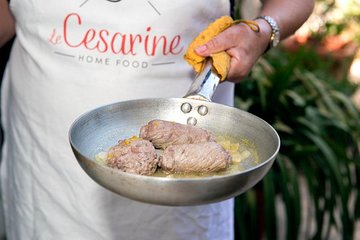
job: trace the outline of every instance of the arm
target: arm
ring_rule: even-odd
[[[208,56],[213,53],[223,51],[225,50],[231,57],[231,62],[228,80],[234,82],[238,82],[246,76],[258,59],[264,52],[268,46],[271,34],[271,27],[264,19],[256,19],[261,31],[258,33],[253,32],[247,25],[243,24],[235,25],[227,29],[204,45],[197,48],[196,53],[202,56]],[[312,12],[314,5],[314,0],[265,0],[259,15],[260,16],[267,15],[273,18],[277,23],[280,29],[281,39],[284,39],[292,34],[305,22]]]
[[[15,21],[13,16],[9,8],[8,1],[6,0],[0,0],[0,47],[2,46],[15,35]]]
[[[263,4],[262,10],[261,10],[259,15],[267,15],[272,17],[278,24],[281,31],[281,39],[285,39],[296,31],[305,22],[312,12],[314,7],[314,0],[295,0],[289,1],[285,0],[265,0]]]

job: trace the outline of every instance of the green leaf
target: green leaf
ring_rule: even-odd
[[[287,226],[286,239],[294,239],[298,236],[301,216],[301,212],[300,197],[298,182],[296,177],[297,173],[295,169],[290,162],[280,156],[277,161],[280,168],[280,182],[279,182],[282,192],[284,202],[286,210],[286,217],[288,225]]]
[[[277,230],[276,211],[275,197],[276,199],[274,180],[273,176],[273,172],[271,169],[267,174],[262,181],[263,185],[264,199],[264,206],[265,222],[268,224],[265,224],[265,231],[266,239],[277,239]]]

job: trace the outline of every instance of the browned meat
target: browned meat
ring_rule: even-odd
[[[156,148],[164,149],[168,146],[172,145],[185,144],[205,142],[214,141],[214,138],[211,133],[203,129],[193,126],[181,124],[173,122],[166,121],[160,120],[151,120],[147,125],[143,126],[140,130],[140,137],[147,140],[151,141]]]
[[[125,172],[141,174],[142,175],[149,175],[153,174],[156,170],[158,162],[157,154],[153,145],[149,141],[137,138],[132,138],[120,141],[117,145],[111,148],[108,152],[107,161],[107,165],[113,168],[119,169]]]
[[[231,157],[229,153],[220,145],[215,142],[206,142],[202,143],[190,144],[175,145],[167,147],[164,151],[162,156],[160,156],[159,165],[164,172],[171,173],[179,172],[188,173],[202,173],[215,172],[227,168],[231,163]]]

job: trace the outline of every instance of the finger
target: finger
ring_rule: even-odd
[[[237,42],[237,37],[233,27],[227,29],[223,32],[219,34],[206,43],[196,48],[195,51],[198,55],[203,56],[208,56],[211,54],[219,52],[224,51],[232,47],[234,47]]]
[[[227,53],[231,56],[230,69],[228,75],[228,81],[235,82],[239,82],[246,77],[249,73],[255,61],[255,57],[250,53],[243,49],[236,48],[232,48],[227,51]]]

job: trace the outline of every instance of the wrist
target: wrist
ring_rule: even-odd
[[[261,48],[262,53],[266,52],[269,48],[269,44],[272,33],[272,30],[270,26],[265,20],[261,19],[255,19],[254,21],[258,23],[260,29],[258,42],[259,41],[261,41],[262,50]]]
[[[280,40],[280,29],[277,23],[272,17],[268,16],[260,16],[255,19],[257,21],[261,21],[264,28],[269,37],[268,38],[268,44],[267,48],[265,52],[272,48],[272,47],[276,47],[279,44]],[[270,33],[269,32],[270,29]]]

